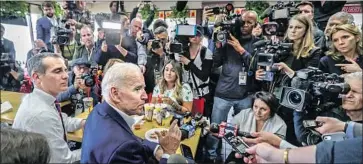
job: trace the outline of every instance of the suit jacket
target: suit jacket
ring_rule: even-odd
[[[36,25],[37,39],[41,39],[42,40],[46,43],[50,43],[51,31],[52,26],[53,26],[50,20],[45,16],[43,17],[38,19]]]
[[[97,105],[90,114],[87,119],[83,135],[81,159],[81,163],[147,163],[149,158],[152,157],[157,144],[141,139],[134,135],[132,131],[122,116],[105,101],[102,103]],[[166,163],[166,159],[162,158],[159,163]]]
[[[14,46],[14,43],[11,41],[7,39],[3,38],[3,40],[1,40],[1,42],[0,49],[1,53],[9,53],[9,57],[8,55],[10,61],[13,62],[15,62],[16,58],[16,54]]]

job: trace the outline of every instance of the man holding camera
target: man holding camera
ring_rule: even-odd
[[[84,104],[83,99],[87,97],[92,97],[93,99],[93,105],[96,105],[98,101],[99,103],[100,98],[97,94],[96,91],[97,87],[95,83],[95,79],[93,73],[91,69],[91,63],[88,61],[81,58],[74,61],[73,60],[73,65],[72,72],[69,73],[68,83],[69,87],[68,87],[67,91],[60,93],[57,97],[57,101],[61,102],[65,101],[70,100],[72,105],[72,109],[74,109],[74,114],[72,111],[71,115],[76,115],[83,112],[88,109],[84,109]]]
[[[43,14],[46,15],[43,17],[38,19],[36,24],[37,38],[42,40],[47,44],[48,48],[48,49],[53,50],[53,48],[51,42],[51,38],[55,37],[56,35],[56,27],[58,27],[58,21],[56,17],[54,15],[54,7],[51,1],[46,1],[42,3]]]
[[[236,38],[229,33],[228,39],[223,47],[220,42],[215,43],[217,47],[214,58],[214,68],[223,65],[216,89],[215,94],[211,122],[219,124],[223,121],[227,120],[229,110],[233,107],[234,111],[234,115],[238,114],[241,110],[251,108],[251,95],[254,89],[250,85],[254,77],[247,75],[250,63],[251,55],[250,55],[253,51],[252,44],[257,41],[252,35],[252,30],[257,21],[257,13],[253,11],[246,11],[242,16],[242,23],[238,23],[244,26],[237,26],[235,33],[240,33],[242,34],[240,38]],[[209,146],[208,151],[209,159],[214,160],[218,160],[217,156],[218,144],[220,140],[210,135],[207,140]]]

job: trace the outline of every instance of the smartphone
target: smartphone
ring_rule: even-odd
[[[181,151],[183,156],[189,159],[194,160],[192,152],[190,147],[184,144],[181,144],[180,147]]]
[[[314,120],[303,120],[303,126],[306,128],[314,128],[319,127],[322,125],[320,123]]]
[[[345,133],[343,132],[336,132],[334,133],[330,133],[322,135],[322,139],[324,140],[333,141],[342,141],[347,139],[347,137]]]
[[[243,155],[247,157],[248,156],[250,155],[246,152],[247,147],[248,148],[250,147],[242,140],[237,138],[232,132],[229,132],[225,134],[223,138],[224,138],[229,145],[231,145],[234,150],[238,153]]]

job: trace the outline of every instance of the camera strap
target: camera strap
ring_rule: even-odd
[[[200,98],[203,96],[200,94],[199,88],[197,84],[194,76],[190,70],[189,76],[190,75],[192,78],[193,82],[195,86],[196,92],[197,90],[198,98]]]

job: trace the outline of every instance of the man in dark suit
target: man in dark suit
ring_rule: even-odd
[[[54,15],[54,7],[52,3],[48,1],[45,1],[42,5],[44,15],[46,15],[43,17],[38,19],[36,25],[37,39],[41,39],[42,40],[47,44],[48,48],[49,49],[53,49],[51,43],[51,37],[55,35],[55,27],[59,26],[56,18]]]
[[[85,127],[83,137],[83,141],[81,159],[81,163],[148,163],[149,157],[154,157],[162,163],[166,163],[169,156],[175,153],[179,146],[181,137],[181,133],[176,121],[174,121],[165,136],[161,136],[161,134],[157,133],[159,140],[159,145],[146,140],[142,140],[133,134],[132,129],[134,122],[132,115],[141,115],[147,96],[144,89],[145,87],[144,79],[140,69],[137,65],[129,63],[117,63],[110,68],[106,73],[102,82],[102,93],[105,101],[95,107],[88,117]]]
[[[15,52],[14,43],[11,41],[3,37],[5,32],[5,29],[3,25],[1,24],[1,39],[0,52],[2,56],[3,54],[1,53],[8,53],[8,55],[7,55],[10,59],[11,62],[15,62],[16,56]]]

